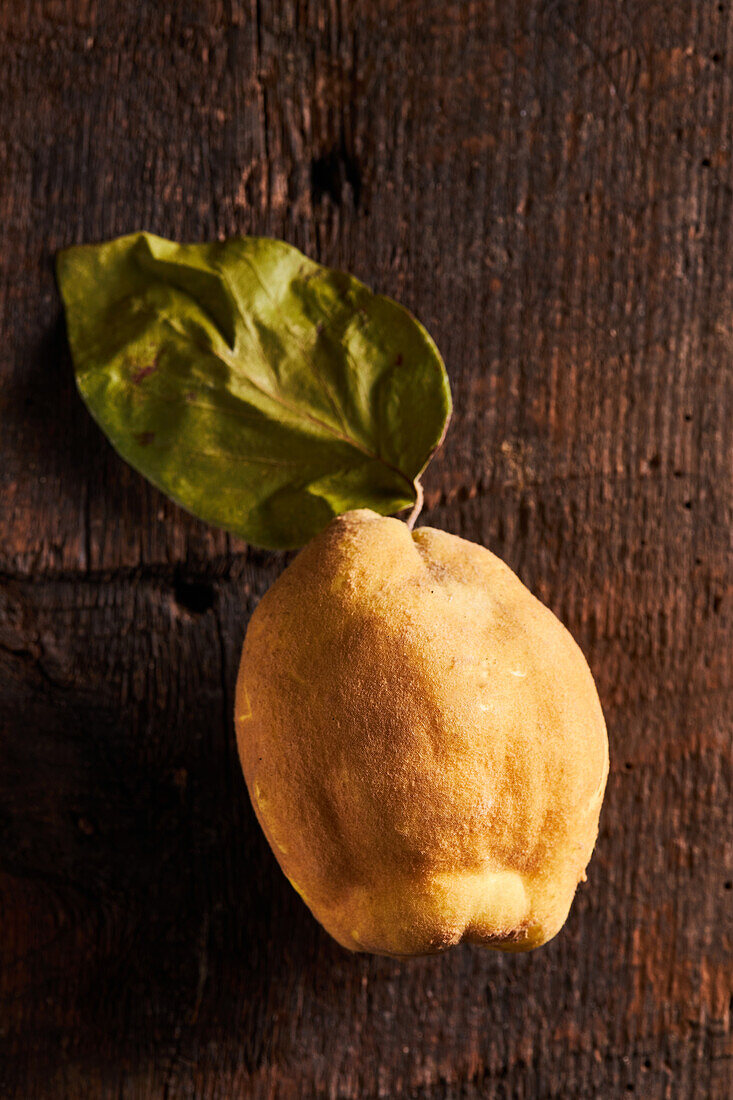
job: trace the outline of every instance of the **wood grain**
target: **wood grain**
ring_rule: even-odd
[[[733,1091],[733,739],[731,725],[731,563],[733,360],[733,4],[674,0],[371,0],[185,0],[172,6],[132,0],[32,0],[0,8],[0,1062],[0,1096],[21,1098],[444,1097],[729,1097]],[[596,854],[565,931],[532,956],[504,957],[466,948],[411,963],[347,955],[323,934],[284,879],[257,828],[237,766],[230,713],[239,650],[249,614],[286,559],[254,550],[180,512],[119,461],[75,395],[51,263],[58,247],[140,228],[185,240],[256,232],[284,237],[320,261],[343,267],[412,308],[436,337],[450,372],[456,412],[444,447],[427,475],[424,521],[489,545],[565,620],[587,654],[598,683],[611,737],[612,769]]]

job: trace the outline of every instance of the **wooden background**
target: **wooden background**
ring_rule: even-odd
[[[729,0],[178,0],[6,0],[0,11],[0,1093],[2,1098],[466,1097],[730,1097],[733,1092],[733,744],[731,734],[730,526],[733,401],[733,3]],[[348,954],[326,937],[282,876],[256,825],[236,763],[231,711],[238,654],[249,614],[286,559],[252,549],[183,515],[117,459],[76,396],[51,265],[57,248],[140,228],[188,240],[242,233],[275,234],[406,303],[431,330],[447,361],[457,409],[444,448],[427,475],[425,521],[487,544],[567,623],[589,657],[607,717],[613,761],[597,850],[564,932],[536,954],[511,958],[467,948],[409,963]]]

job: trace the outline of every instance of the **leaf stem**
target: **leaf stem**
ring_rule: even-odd
[[[415,502],[409,515],[405,521],[409,530],[412,531],[415,523],[421,512],[424,502],[424,495],[422,486],[419,480],[415,478],[414,485],[416,496]]]

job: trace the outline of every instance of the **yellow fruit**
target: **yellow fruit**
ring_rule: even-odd
[[[545,942],[560,930],[593,849],[608,769],[608,744],[601,708],[588,665],[568,632],[500,560],[483,547],[425,526],[411,533],[403,522],[360,509],[338,517],[300,553],[261,601],[252,618],[244,645],[236,693],[236,730],[241,761],[255,812],[285,874],[327,931],[348,949],[400,956],[436,952],[462,940],[508,950],[528,950]]]

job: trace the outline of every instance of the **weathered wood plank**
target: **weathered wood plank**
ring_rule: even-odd
[[[14,1097],[422,1096],[728,1098],[733,1070],[733,732],[731,728],[730,524],[733,415],[731,5],[594,0],[541,2],[213,0],[169,6],[90,0],[36,0],[0,10],[0,501],[0,1095]],[[537,954],[509,959],[468,949],[408,964],[347,955],[323,935],[281,875],[258,830],[238,771],[230,715],[237,656],[249,613],[286,559],[252,550],[182,514],[118,460],[76,398],[51,267],[56,248],[144,227],[182,239],[248,232],[281,235],[324,262],[345,267],[414,309],[434,334],[449,366],[456,409],[451,432],[427,477],[425,521],[490,545],[562,617],[588,654],[608,719],[613,765],[597,851],[564,933]]]

